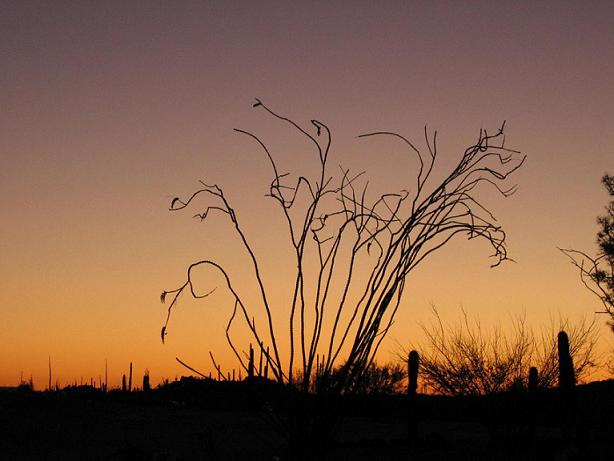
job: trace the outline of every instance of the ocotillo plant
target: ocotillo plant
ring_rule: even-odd
[[[128,391],[131,392],[132,388],[132,373],[133,369],[132,362],[130,362],[129,373]]]
[[[536,367],[530,367],[528,381],[528,390],[529,392],[533,392],[537,390],[538,384],[538,371]]]
[[[419,367],[419,355],[417,351],[413,350],[409,353],[408,362],[408,395],[415,395],[417,391],[418,384],[417,383]]]
[[[558,333],[558,345],[559,367],[559,387],[564,390],[570,389],[575,386],[575,376],[573,362],[569,348],[569,340],[565,330]]]

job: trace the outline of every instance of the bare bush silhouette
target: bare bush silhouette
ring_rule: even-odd
[[[317,357],[321,357],[319,379],[330,384],[327,388],[319,385],[318,392],[335,394],[352,393],[357,391],[394,319],[403,294],[407,275],[428,257],[458,235],[485,241],[492,247],[495,267],[508,258],[505,233],[492,214],[478,199],[478,186],[488,186],[506,198],[515,191],[515,187],[505,189],[501,184],[523,164],[525,157],[516,157],[517,152],[504,146],[504,125],[492,135],[481,129],[476,142],[461,153],[459,161],[442,180],[434,180],[432,175],[438,155],[437,132],[424,131],[425,149],[421,150],[406,138],[396,133],[380,131],[363,134],[358,138],[389,137],[403,144],[418,163],[416,173],[407,190],[382,193],[370,201],[362,171],[353,175],[348,168],[331,171],[329,163],[332,136],[328,126],[314,119],[309,129],[275,112],[257,99],[254,107],[285,124],[312,145],[319,162],[319,172],[313,177],[280,171],[271,151],[260,137],[246,130],[235,129],[250,139],[262,150],[271,165],[272,177],[267,194],[278,207],[286,222],[296,266],[291,297],[287,310],[287,360],[282,360],[280,334],[275,328],[269,293],[274,287],[265,286],[260,260],[241,225],[238,214],[218,185],[201,181],[201,187],[185,199],[177,197],[171,201],[170,210],[174,212],[195,206],[197,197],[209,200],[195,216],[203,221],[212,213],[221,213],[229,219],[247,255],[260,297],[259,302],[248,302],[239,295],[228,272],[218,262],[207,259],[198,260],[188,267],[186,278],[179,287],[162,293],[161,300],[170,299],[167,318],[161,332],[163,342],[168,332],[170,315],[184,292],[195,298],[206,298],[216,287],[206,287],[204,295],[195,289],[194,269],[205,266],[220,273],[233,300],[226,332],[229,345],[243,371],[248,372],[247,353],[231,339],[234,321],[243,319],[258,353],[265,355],[275,381],[292,385],[305,392],[312,389]],[[264,325],[257,324],[252,314],[259,308],[265,319]],[[313,296],[307,297],[305,286],[310,280],[315,284]],[[357,283],[355,275],[358,270],[367,272],[368,278]],[[332,292],[342,294],[332,301]],[[315,257],[315,267],[307,262]]]
[[[420,349],[420,374],[424,383],[435,393],[447,395],[485,395],[509,390],[516,387],[526,388],[530,368],[534,366],[538,370],[537,385],[543,389],[558,385],[559,369],[557,342],[557,331],[564,329],[569,333],[570,350],[576,375],[579,380],[587,376],[595,365],[595,348],[598,337],[597,323],[583,320],[575,324],[563,320],[535,334],[527,325],[524,318],[518,317],[511,322],[511,330],[505,333],[500,326],[486,330],[482,328],[479,319],[470,320],[466,312],[462,310],[462,320],[454,325],[444,325],[436,309],[432,309],[435,319],[430,324],[422,326],[427,341]]]
[[[405,366],[397,362],[391,362],[380,365],[374,360],[361,376],[361,380],[357,382],[353,391],[355,394],[370,395],[389,395],[402,393],[406,391],[407,371]],[[317,366],[310,380],[311,384],[309,392],[315,394],[322,393],[334,386],[335,380],[341,378],[342,366],[338,366],[331,374],[323,374],[323,365]],[[303,378],[299,371],[294,378],[301,381]]]

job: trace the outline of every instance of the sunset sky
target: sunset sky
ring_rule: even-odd
[[[232,129],[247,129],[265,138],[285,170],[298,171],[314,153],[289,128],[252,108],[255,96],[303,125],[316,117],[333,130],[332,164],[365,170],[391,187],[414,180],[415,163],[391,140],[359,140],[358,134],[378,130],[397,131],[424,148],[423,126],[438,130],[442,167],[449,166],[476,139],[481,127],[493,132],[506,120],[506,144],[527,154],[527,161],[512,179],[519,191],[507,200],[484,188],[480,195],[507,231],[510,256],[516,261],[491,270],[486,243],[459,239],[433,256],[408,278],[402,309],[379,358],[390,361],[399,346],[421,341],[420,322],[429,322],[432,303],[447,321],[457,320],[461,307],[490,326],[521,314],[536,328],[562,316],[576,320],[601,308],[598,301],[581,285],[576,271],[556,246],[595,251],[596,220],[608,199],[599,179],[607,171],[614,173],[614,2],[347,1],[279,2],[186,1],[161,2],[4,1],[0,18],[0,351],[0,386],[17,385],[21,373],[40,389],[46,387],[48,357],[52,360],[53,378],[63,384],[101,375],[108,360],[110,384],[116,385],[132,360],[137,378],[148,368],[154,382],[188,373],[174,360],[177,356],[204,372],[211,370],[210,349],[227,370],[235,367],[223,333],[232,306],[222,292],[198,303],[185,299],[174,314],[165,345],[159,340],[167,309],[159,302],[160,291],[178,288],[191,261],[215,257],[230,268],[240,284],[249,274],[246,260],[222,215],[201,223],[191,216],[201,209],[169,213],[170,199],[195,191],[200,179],[223,186],[263,262],[276,303],[274,314],[286,318],[283,295],[288,273],[277,265],[285,249],[277,210],[265,196],[271,177],[266,158],[253,142]],[[603,352],[614,348],[614,339],[600,316]]]

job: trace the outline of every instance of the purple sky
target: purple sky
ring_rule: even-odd
[[[388,143],[367,158],[366,149],[354,136],[372,130],[395,130],[419,142],[424,125],[439,130],[443,157],[452,159],[475,139],[480,128],[494,130],[507,119],[508,144],[528,155],[527,163],[515,178],[520,192],[506,201],[484,194],[508,232],[511,255],[518,263],[490,271],[485,247],[459,241],[416,272],[392,339],[405,343],[418,331],[416,322],[427,321],[431,301],[446,317],[455,318],[460,304],[489,323],[523,312],[534,325],[560,315],[576,318],[599,308],[556,246],[594,250],[595,220],[608,199],[599,182],[604,171],[614,172],[614,2],[196,2],[49,2],[7,1],[0,15],[0,193],[2,197],[0,236],[0,349],[15,351],[0,362],[0,384],[14,384],[21,371],[44,379],[49,354],[57,361],[61,379],[96,376],[105,357],[118,365],[131,360],[167,376],[182,372],[173,361],[180,354],[208,369],[207,348],[226,350],[217,332],[225,316],[189,302],[178,318],[171,344],[160,345],[158,333],[165,314],[157,299],[160,291],[177,285],[190,261],[234,244],[211,222],[206,229],[185,216],[167,213],[168,199],[192,191],[202,178],[225,186],[264,252],[276,247],[258,220],[269,212],[264,198],[270,174],[260,152],[231,128],[246,128],[265,136],[286,168],[300,167],[301,146],[288,130],[250,108],[254,97],[302,123],[316,117],[332,127],[340,163],[365,166],[392,184],[411,176],[411,163],[403,165]],[[211,346],[203,344],[203,334],[211,335]],[[604,331],[605,348],[612,347]]]

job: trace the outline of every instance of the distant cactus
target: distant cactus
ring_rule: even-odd
[[[573,362],[570,352],[568,335],[562,330],[558,335],[557,341],[559,360],[559,385],[561,402],[559,420],[561,427],[562,438],[567,439],[575,437],[577,422],[577,404],[574,391],[576,381]]]
[[[124,373],[122,376],[122,392],[126,392],[127,387],[126,384],[126,376]]]
[[[409,353],[408,362],[408,393],[411,395],[415,395],[417,392],[418,383],[417,382],[418,378],[419,364],[419,355],[417,351],[413,350]]]
[[[419,355],[416,350],[412,350],[409,354],[408,359],[408,406],[409,404],[408,413],[408,439],[412,447],[418,436],[418,411],[416,397],[418,384],[419,362]]]
[[[531,367],[529,371],[528,386],[528,390],[529,392],[533,392],[537,390],[538,386],[538,371],[536,367]]]
[[[146,368],[144,375],[143,376],[143,391],[146,392],[150,391],[150,381],[149,372]]]
[[[260,350],[259,362],[258,371],[258,376],[262,376],[263,366],[263,349],[261,345]]]
[[[248,378],[253,378],[254,374],[254,351],[252,345],[250,344],[249,354],[248,373]]]
[[[128,390],[130,393],[132,389],[132,373],[133,369],[132,362],[130,362],[129,373]]]
[[[269,347],[267,347],[266,354],[266,362],[264,371],[264,375],[265,379],[268,379],[269,363],[270,358],[269,353]]]
[[[558,345],[559,367],[559,387],[563,390],[567,390],[573,388],[576,384],[573,360],[570,354],[568,335],[562,330],[558,335],[557,341]]]
[[[525,420],[528,440],[532,442],[535,438],[535,427],[536,415],[538,406],[537,405],[537,400],[542,397],[537,392],[539,379],[537,367],[530,367],[528,379],[528,398],[525,402],[526,407]]]

